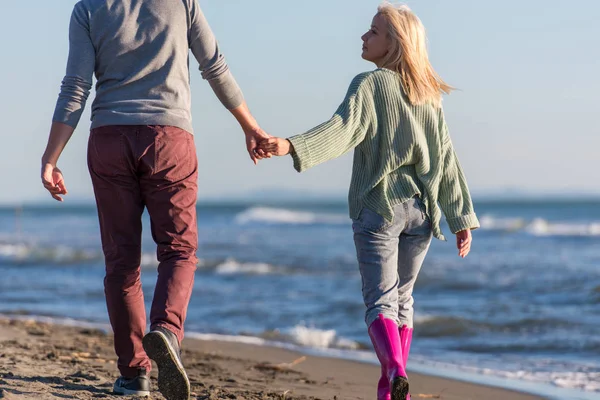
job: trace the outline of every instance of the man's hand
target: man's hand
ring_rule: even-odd
[[[41,179],[44,186],[55,200],[63,202],[61,195],[66,195],[67,192],[62,173],[56,166],[59,157],[74,131],[74,127],[58,122],[53,122],[51,128],[46,149],[42,157]]]
[[[259,150],[257,146],[259,142],[272,137],[262,130],[250,112],[245,101],[236,108],[229,111],[233,114],[245,133],[247,150],[254,164],[257,164],[258,160],[265,158],[269,158],[271,154],[267,154]]]
[[[254,164],[257,164],[258,160],[265,158],[270,158],[271,155],[261,151],[259,151],[258,144],[260,142],[268,139],[272,136],[269,135],[260,128],[249,130],[245,130],[246,142],[247,150]]]
[[[50,163],[44,163],[42,167],[41,176],[42,181],[43,185],[49,192],[54,199],[61,202],[63,201],[62,195],[66,195],[67,191],[62,173],[60,169]]]
[[[276,137],[272,137],[263,141],[259,144],[259,148],[262,152],[266,154],[270,154],[278,156],[284,156],[290,154],[292,147],[291,142],[286,139]]]
[[[456,233],[457,243],[457,247],[459,251],[459,257],[465,258],[469,254],[471,246],[472,240],[471,230],[468,229],[463,231]]]

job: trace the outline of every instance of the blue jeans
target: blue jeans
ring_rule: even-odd
[[[367,208],[363,209],[358,219],[353,220],[354,238],[362,281],[363,300],[367,308],[365,320],[368,327],[381,314],[386,318],[396,321],[400,327],[406,324],[409,328],[413,328],[413,288],[432,239],[432,231],[431,224],[423,203],[417,196],[410,200],[394,207],[394,219],[391,223],[376,213]]]

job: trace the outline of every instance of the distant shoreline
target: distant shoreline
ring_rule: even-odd
[[[345,196],[325,197],[299,195],[295,197],[291,196],[273,197],[252,197],[246,198],[230,197],[198,198],[197,207],[236,206],[293,206],[297,207],[316,206],[347,206],[347,200]],[[539,203],[550,204],[579,203],[600,203],[600,193],[571,193],[567,194],[537,194],[515,195],[473,195],[474,206],[489,204],[518,204]],[[34,209],[63,208],[95,208],[94,200],[87,199],[67,198],[64,203],[59,203],[53,200],[37,200],[21,202],[8,202],[0,203],[0,211],[14,210],[20,208]]]

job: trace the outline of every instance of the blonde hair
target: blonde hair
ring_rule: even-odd
[[[398,72],[401,76],[402,84],[411,104],[417,105],[430,102],[437,106],[441,105],[442,93],[448,94],[455,89],[443,81],[433,68],[429,60],[427,49],[427,42],[425,29],[420,19],[405,5],[395,5],[385,2],[378,7],[378,14],[382,15],[388,22],[388,36],[392,43],[392,47],[382,63],[383,67]]]

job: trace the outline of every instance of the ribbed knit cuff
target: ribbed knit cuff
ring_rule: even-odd
[[[479,228],[480,226],[478,219],[475,213],[448,219],[447,220],[449,227],[453,234],[469,229],[473,230]]]
[[[291,154],[293,159],[294,167],[298,172],[302,172],[309,168],[311,164],[310,159],[310,155],[307,143],[302,135],[297,135],[289,138],[288,139],[291,143],[293,147]]]

